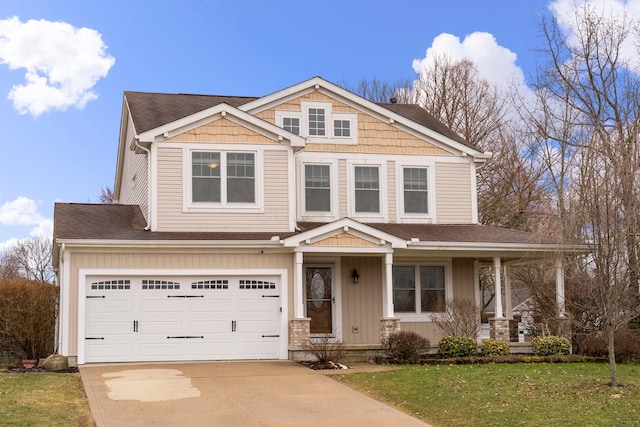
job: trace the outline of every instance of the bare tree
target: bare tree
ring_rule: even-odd
[[[113,204],[114,202],[114,195],[113,190],[109,187],[105,187],[101,188],[101,193],[99,199],[101,204]]]
[[[52,242],[51,238],[45,237],[34,237],[22,240],[9,250],[7,255],[11,264],[17,268],[19,276],[28,280],[43,282],[52,283],[54,279],[54,273],[52,267]]]
[[[17,279],[21,277],[20,272],[19,266],[17,264],[15,259],[11,255],[11,251],[6,251],[0,252],[0,279],[4,279],[11,280]]]
[[[544,52],[550,63],[538,77],[537,91],[542,120],[536,122],[542,140],[550,152],[561,153],[565,165],[574,164],[554,176],[554,183],[564,232],[589,243],[592,253],[580,267],[581,289],[570,302],[576,323],[582,328],[603,330],[607,338],[612,387],[618,385],[613,334],[640,313],[638,298],[640,268],[638,250],[640,231],[638,215],[640,211],[640,157],[638,136],[640,132],[640,81],[634,67],[623,56],[627,43],[638,38],[637,25],[626,16],[616,17],[599,13],[587,4],[577,9],[574,19],[576,29],[571,37],[565,36],[556,20],[544,19],[541,26],[546,45]],[[557,164],[548,157],[548,172],[558,171]]]
[[[344,81],[339,84],[344,88],[370,101],[378,103],[390,103],[392,98],[398,103],[404,104],[415,103],[415,96],[410,89],[412,86],[412,81],[409,79],[400,79],[392,83],[381,80],[374,76],[372,79],[362,79],[355,84]]]

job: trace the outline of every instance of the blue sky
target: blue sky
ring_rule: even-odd
[[[414,66],[427,57],[427,50],[452,52],[484,63],[482,71],[487,79],[504,80],[504,71],[521,73],[523,82],[535,72],[535,48],[541,45],[537,23],[552,2],[558,10],[572,7],[574,0],[507,0],[431,2],[422,0],[368,1],[354,0],[311,2],[275,0],[267,1],[170,0],[97,2],[82,0],[1,0],[0,7],[0,145],[0,250],[18,239],[39,234],[51,235],[54,202],[98,202],[101,188],[113,186],[116,153],[123,94],[124,90],[258,96],[265,95],[318,75],[337,84],[375,77],[390,81],[415,77]],[[637,0],[606,0],[626,7]]]

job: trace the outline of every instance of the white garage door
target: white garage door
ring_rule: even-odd
[[[279,277],[247,277],[147,277],[143,278],[107,277],[88,278],[86,285],[85,326],[85,362],[96,362],[207,360],[258,359],[279,359],[280,353],[282,316]]]

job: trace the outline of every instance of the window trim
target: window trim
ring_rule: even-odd
[[[308,143],[342,144],[351,145],[356,145],[358,140],[358,135],[357,131],[358,125],[358,117],[357,113],[343,113],[333,112],[333,104],[329,102],[317,101],[301,101],[301,111],[299,112],[301,119],[301,136],[305,137]],[[325,136],[309,135],[309,108],[325,108]],[[334,124],[334,120],[346,120],[350,122],[350,137],[335,136]],[[276,111],[276,121],[282,128],[282,120],[278,117],[283,117],[287,115],[285,111]]]
[[[399,223],[435,223],[436,202],[435,197],[435,166],[433,162],[418,164],[406,161],[407,162],[397,162],[395,170],[396,180],[396,213]],[[416,213],[406,213],[404,207],[405,203],[404,184],[404,168],[427,169],[427,195],[428,211],[426,214]]]
[[[438,321],[441,316],[441,312],[424,312],[418,311],[420,308],[420,267],[439,266],[444,268],[445,292],[445,301],[450,300],[453,296],[452,263],[451,259],[445,260],[430,260],[426,262],[404,262],[394,263],[393,267],[407,266],[414,267],[416,300],[416,312],[397,312],[394,305],[394,317],[399,318],[401,322],[431,322]],[[393,300],[393,290],[391,297]]]
[[[299,163],[299,211],[306,222],[307,221],[314,222],[319,221],[324,222],[324,221],[337,219],[338,201],[338,165],[336,160],[324,160],[316,161],[304,160]],[[306,176],[306,165],[324,165],[329,166],[330,184],[330,211],[326,212],[314,211],[306,211],[306,184],[305,180]]]
[[[347,206],[348,214],[351,218],[366,222],[388,222],[388,189],[387,166],[386,161],[380,161],[376,162],[366,161],[349,160],[347,163],[347,182],[349,193],[347,200]],[[362,213],[356,211],[355,167],[378,167],[379,171],[379,197],[380,211],[377,213],[366,212]]]
[[[192,145],[183,149],[183,212],[217,212],[260,213],[264,212],[264,195],[263,150],[250,148],[237,149],[240,147],[226,146],[202,146]],[[192,196],[192,152],[213,152],[220,153],[221,163],[221,202],[194,202]],[[254,155],[254,181],[255,201],[252,203],[243,203],[227,202],[226,195],[227,187],[227,153],[250,153]]]
[[[302,111],[280,110],[276,110],[275,115],[276,125],[284,129],[283,118],[298,118],[300,125],[300,133],[297,135],[303,136],[303,132],[304,130],[303,126],[304,120],[302,116]]]

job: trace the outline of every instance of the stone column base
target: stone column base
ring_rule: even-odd
[[[381,343],[385,341],[390,335],[396,332],[400,331],[400,319],[396,318],[382,318],[380,321],[380,337]]]
[[[304,348],[309,343],[310,331],[310,318],[300,318],[298,319],[293,319],[289,321],[289,348]]]
[[[489,319],[490,327],[490,339],[499,339],[508,342],[517,342],[518,338],[517,321],[510,319],[494,318]],[[513,324],[516,324],[514,329]]]

